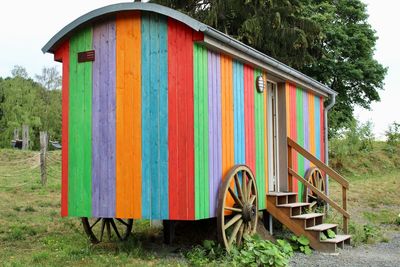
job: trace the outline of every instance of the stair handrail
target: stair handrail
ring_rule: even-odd
[[[289,137],[287,137],[288,151],[288,164],[289,184],[289,188],[292,188],[292,177],[294,177],[317,195],[328,203],[340,213],[342,214],[343,218],[343,230],[346,235],[348,232],[348,222],[350,215],[347,211],[347,191],[349,188],[349,183],[346,179],[324,163],[318,159],[313,155]],[[292,149],[293,149],[320,169],[341,185],[342,189],[342,207],[335,202],[324,193],[315,187],[305,179],[293,170]]]

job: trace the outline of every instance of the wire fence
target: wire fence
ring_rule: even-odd
[[[25,175],[33,176],[32,181],[27,182],[14,185],[7,185],[3,183],[8,181],[4,181],[0,182],[0,188],[18,188],[33,182],[34,181],[40,181],[43,170],[47,176],[54,179],[60,179],[61,175],[61,155],[53,153],[45,153],[46,157],[43,163],[41,162],[40,151],[34,154],[22,159],[10,160],[0,160],[0,178],[6,179],[15,178]],[[40,168],[42,164],[44,164],[44,168]]]

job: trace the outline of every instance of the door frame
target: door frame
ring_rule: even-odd
[[[280,185],[279,168],[279,137],[278,129],[279,127],[278,102],[278,84],[271,80],[267,80],[267,133],[268,155],[268,192],[279,192]]]

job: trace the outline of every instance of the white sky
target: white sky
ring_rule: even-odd
[[[20,65],[25,67],[31,77],[41,72],[43,66],[57,65],[50,54],[43,55],[41,49],[48,40],[63,27],[78,17],[94,9],[111,4],[121,2],[121,0],[71,0],[65,1],[46,0],[24,1],[9,1],[1,0],[0,5],[0,77],[9,76],[13,65]],[[375,58],[381,63],[389,68],[385,83],[385,91],[381,92],[381,102],[372,104],[372,112],[356,108],[356,114],[361,121],[371,120],[374,124],[374,133],[381,138],[389,123],[395,121],[400,122],[400,55],[398,47],[398,11],[400,7],[400,0],[362,0],[368,4],[369,21],[379,37]]]

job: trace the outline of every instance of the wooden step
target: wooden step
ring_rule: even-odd
[[[284,196],[297,195],[297,193],[291,192],[269,192],[265,195],[270,196]]]
[[[336,228],[337,226],[337,224],[327,224],[323,223],[325,224],[321,224],[306,228],[305,230],[312,231],[316,231],[321,232],[325,231],[329,229]]]
[[[336,235],[335,238],[330,239],[322,240],[319,242],[328,243],[338,243],[349,240],[351,237],[351,235]]]
[[[279,207],[285,207],[289,208],[302,207],[309,206],[310,204],[310,203],[294,202],[296,203],[282,204],[276,206]]]
[[[325,215],[321,213],[306,213],[308,214],[304,214],[293,216],[290,218],[299,219],[309,219],[319,217],[321,217]]]

